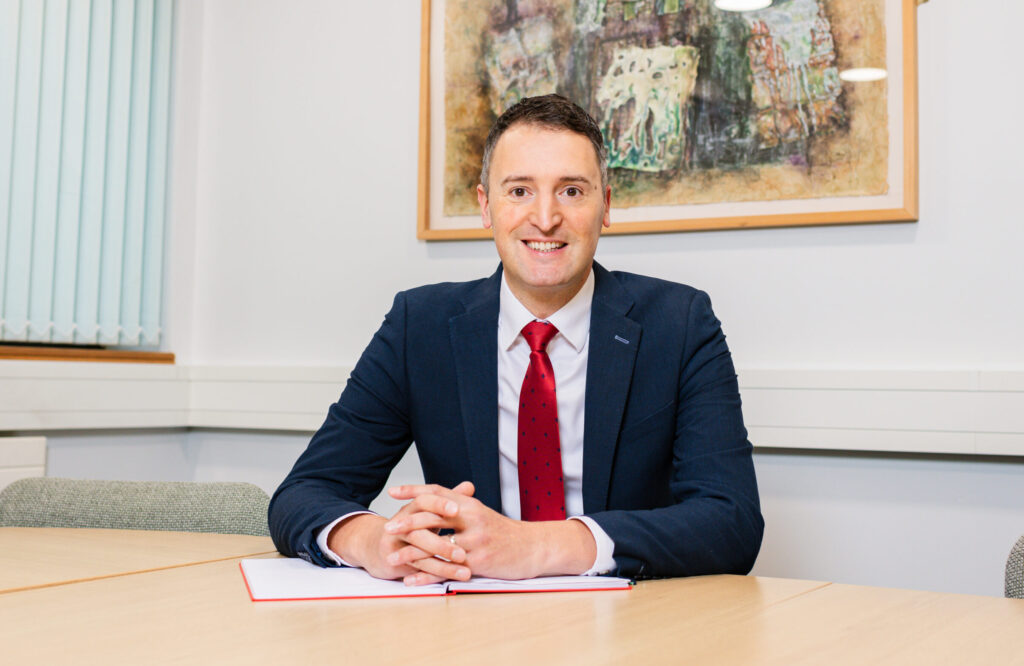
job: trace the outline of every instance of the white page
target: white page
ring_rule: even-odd
[[[240,563],[253,601],[265,600],[319,599],[353,597],[430,596],[444,595],[446,591],[443,585],[438,584],[410,587],[399,581],[383,580],[372,577],[362,569],[342,567],[338,568],[323,568],[297,558],[275,558],[271,559],[245,559]]]
[[[297,558],[273,558],[269,559],[244,559],[240,564],[253,601],[414,596],[441,596],[449,592],[524,592],[601,589],[630,589],[630,580],[622,578],[581,576],[561,576],[519,580],[506,580],[476,577],[467,582],[449,581],[444,583],[410,587],[399,581],[376,579],[360,568],[323,568]]]

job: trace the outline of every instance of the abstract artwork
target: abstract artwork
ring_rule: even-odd
[[[913,219],[916,215],[916,179],[905,168],[916,155],[916,126],[905,122],[915,100],[893,84],[895,70],[906,86],[915,74],[904,59],[912,0],[902,1],[902,30],[891,28],[893,9],[898,18],[902,0],[777,0],[767,9],[744,12],[722,11],[709,0],[447,0],[438,8],[435,0],[432,14],[425,3],[424,20],[434,24],[425,37],[443,40],[443,67],[431,66],[430,99],[434,151],[445,151],[420,167],[429,170],[431,210],[421,210],[421,231],[441,228],[435,217],[472,229],[483,144],[489,126],[500,113],[523,97],[558,92],[584,106],[601,126],[608,152],[614,231],[621,232]],[[840,79],[842,70],[869,65],[891,69],[889,80],[851,84]],[[860,208],[878,211],[857,215]]]

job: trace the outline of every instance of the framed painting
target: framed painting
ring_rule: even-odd
[[[522,97],[557,92],[585,107],[602,127],[609,156],[609,183],[612,188],[611,234],[906,221],[917,220],[917,125],[916,0],[775,0],[767,9],[726,12],[713,0],[422,0],[418,237],[429,240],[490,238],[491,232],[482,228],[475,192],[486,133],[497,115]]]

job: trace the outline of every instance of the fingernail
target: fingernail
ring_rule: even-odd
[[[458,510],[458,505],[453,501],[449,501],[445,507],[446,513],[449,515],[455,515]]]
[[[397,532],[399,528],[398,523],[390,522],[386,523],[384,527],[386,532],[391,533]]]
[[[388,555],[387,559],[388,563],[392,565],[396,565],[399,561],[399,554],[396,552]]]
[[[411,586],[415,585],[416,581],[416,575],[415,574],[404,577],[403,581],[406,586]]]
[[[458,577],[463,580],[468,580],[471,576],[471,572],[465,568],[461,568],[457,573]]]
[[[463,561],[466,556],[466,552],[461,548],[455,548],[452,552],[452,559],[458,561]]]

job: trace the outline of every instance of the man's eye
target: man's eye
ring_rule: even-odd
[[[516,197],[520,197],[525,196],[527,192],[525,188],[521,187],[516,187],[511,190],[511,194]]]
[[[576,197],[581,195],[582,191],[578,188],[574,186],[566,188],[566,194],[571,197]]]

